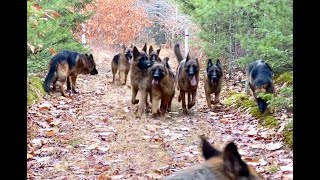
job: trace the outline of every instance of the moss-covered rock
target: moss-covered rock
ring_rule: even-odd
[[[42,97],[45,93],[45,92],[42,85],[43,84],[43,80],[39,77],[37,76],[29,75],[27,81],[27,107],[35,103],[42,98]]]
[[[285,144],[286,144],[291,148],[293,148],[293,123],[292,118],[286,125],[283,132],[284,140]]]
[[[279,125],[279,121],[270,114],[268,113],[264,114],[259,111],[256,102],[252,99],[250,99],[248,95],[244,93],[239,93],[235,92],[237,93],[231,94],[229,92],[229,96],[228,98],[224,100],[224,104],[230,106],[237,107],[235,108],[243,107],[247,109],[250,109],[249,112],[252,116],[258,119],[260,124],[265,127],[272,127],[270,128],[276,127]]]
[[[286,72],[281,74],[277,77],[275,77],[275,81],[274,82],[278,84],[282,84],[286,82],[290,85],[294,84],[293,83],[293,73],[291,70],[290,72]]]

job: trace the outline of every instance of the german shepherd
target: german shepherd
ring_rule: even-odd
[[[150,60],[149,56],[146,52],[146,42],[141,52],[134,45],[133,50],[133,57],[134,57],[130,67],[131,74],[130,72],[131,83],[132,93],[131,103],[134,104],[139,104],[138,112],[136,117],[141,117],[142,113],[145,109],[145,105],[148,106],[147,99],[148,94],[151,95],[150,93],[151,87],[151,82],[149,81],[148,74],[148,69],[153,65],[153,61]],[[139,90],[140,96],[139,100],[135,99],[137,94]]]
[[[130,68],[130,65],[133,57],[133,53],[132,44],[130,47],[126,47],[125,45],[122,46],[123,52],[120,53],[114,56],[112,62],[111,61],[111,66],[113,77],[112,83],[114,83],[115,79],[115,76],[118,70],[119,77],[119,81],[121,82],[122,80],[122,85],[125,85],[127,80],[127,76],[129,72]],[[121,79],[121,77],[124,77],[124,80]]]
[[[158,61],[156,62],[161,62],[161,60],[159,56],[159,55],[161,48],[161,47],[157,50],[156,51],[154,50],[153,49],[152,45],[150,45],[149,50],[149,55],[151,60],[155,62]]]
[[[155,62],[153,66],[149,69],[149,75],[152,80],[151,90],[152,104],[152,114],[155,116],[159,114],[163,115],[167,111],[171,111],[171,105],[175,92],[175,76],[173,72],[172,72],[168,63],[169,58],[167,57],[160,62]]]
[[[177,69],[177,77],[176,75],[178,87],[177,88],[180,92],[178,99],[179,103],[182,99],[182,105],[183,113],[186,114],[188,113],[186,107],[185,93],[189,94],[188,95],[188,109],[190,109],[195,105],[196,101],[196,97],[199,80],[199,65],[198,58],[190,58],[189,53],[188,53],[186,58],[184,60],[182,57],[180,50],[179,44],[175,44],[174,51],[177,59],[179,63],[179,65]],[[192,95],[192,99],[191,101],[191,97]]]
[[[214,111],[216,107],[216,104],[220,102],[220,94],[222,86],[223,76],[223,70],[221,66],[221,63],[219,59],[217,59],[216,64],[213,64],[211,59],[209,59],[207,64],[207,68],[204,82],[204,88],[206,97],[207,105],[209,110]],[[213,102],[211,99],[211,94],[213,93],[215,94],[215,98]],[[215,105],[213,106],[215,107],[211,108],[211,104]]]
[[[53,82],[53,91],[57,90],[56,89],[56,82],[58,81],[60,84],[60,90],[62,95],[66,98],[66,93],[63,87],[67,81],[67,89],[71,89],[73,93],[77,93],[75,89],[76,87],[76,79],[79,74],[89,74],[94,75],[98,74],[95,62],[92,55],[82,54],[74,51],[64,50],[53,56],[51,60],[49,71],[45,79],[43,86],[45,91],[48,93],[50,92],[50,86]],[[71,79],[71,85],[69,84]]]
[[[248,95],[249,93],[249,87],[251,89],[256,102],[257,102],[259,111],[263,114],[267,108],[267,102],[259,97],[258,96],[259,93],[270,93],[275,94],[275,89],[273,83],[273,72],[270,66],[265,61],[260,59],[253,62],[248,65],[246,72],[247,80],[245,86],[245,90]]]
[[[206,180],[235,180],[239,179],[246,180],[262,180],[262,176],[250,165],[243,161],[239,153],[236,145],[232,142],[227,144],[222,152],[213,147],[205,138],[201,136],[202,146],[202,154],[205,160],[205,162],[195,166],[187,168],[171,175],[163,179],[166,180],[193,180],[197,179]]]

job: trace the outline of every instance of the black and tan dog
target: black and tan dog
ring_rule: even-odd
[[[185,95],[187,92],[188,100],[188,109],[190,109],[195,105],[196,101],[196,97],[199,80],[199,67],[200,69],[199,63],[197,58],[190,58],[189,53],[188,53],[186,58],[184,60],[182,57],[180,50],[179,44],[175,44],[174,51],[177,59],[179,63],[179,65],[177,69],[177,76],[176,74],[177,82],[177,87],[180,92],[178,99],[179,103],[182,99],[182,105],[183,113],[187,114]]]
[[[152,108],[152,114],[155,116],[160,114],[161,115],[165,114],[166,111],[171,111],[171,106],[172,100],[175,94],[175,89],[176,85],[175,80],[175,76],[170,67],[168,63],[169,58],[167,57],[160,62],[155,62],[153,66],[149,69],[149,73],[148,74],[150,79],[152,79],[151,86]]]
[[[217,103],[221,102],[220,101],[220,94],[222,86],[223,78],[223,70],[221,66],[221,63],[219,59],[217,59],[216,64],[213,64],[211,59],[209,59],[207,64],[207,68],[204,82],[204,88],[206,97],[207,105],[209,110],[214,111],[216,107]],[[211,94],[213,93],[215,94],[215,98],[213,102],[211,99]],[[213,106],[215,107],[211,108],[211,104],[215,105]]]
[[[201,137],[202,145],[201,150],[202,148],[202,155],[206,161],[198,165],[184,169],[169,176],[164,178],[166,180],[194,180],[198,179],[207,180],[241,180],[239,179],[248,180],[262,180],[262,176],[257,172],[255,168],[243,161],[240,154],[239,154],[237,146],[232,141],[227,144],[222,152],[213,147],[202,135]]]
[[[147,107],[148,105],[147,101],[148,93],[150,97],[151,83],[148,77],[148,69],[152,66],[154,62],[150,60],[149,56],[146,52],[146,44],[145,44],[141,52],[134,46],[133,49],[133,60],[130,67],[131,74],[130,72],[131,84],[132,93],[131,102],[133,104],[137,104],[139,103],[138,111],[136,117],[141,117],[142,114],[145,109],[146,105]],[[136,99],[137,93],[139,92],[140,96],[139,100]]]
[[[94,75],[98,74],[95,62],[92,55],[82,54],[74,51],[64,50],[57,54],[51,59],[49,71],[46,77],[43,85],[46,92],[50,93],[50,88],[51,82],[53,85],[53,91],[57,90],[56,89],[56,82],[58,81],[60,84],[60,90],[62,95],[66,97],[66,93],[63,87],[67,81],[67,89],[69,90],[71,89],[73,93],[77,93],[75,89],[76,87],[76,79],[79,74],[89,74]],[[69,84],[71,79],[71,85]]]
[[[119,81],[123,84],[121,85],[125,85],[127,80],[127,76],[129,72],[130,68],[130,66],[133,56],[133,48],[132,50],[133,45],[129,46],[131,47],[127,47],[124,45],[122,46],[123,52],[120,53],[114,56],[111,63],[111,66],[113,77],[112,83],[114,83],[116,74],[118,71],[119,77]],[[125,79],[121,79],[122,76]]]
[[[249,94],[249,87],[251,89],[256,102],[257,102],[259,111],[263,113],[264,113],[267,108],[267,102],[259,97],[258,96],[259,93],[268,93],[275,94],[275,89],[273,83],[273,73],[271,67],[265,61],[260,59],[253,62],[248,65],[246,72],[247,79],[245,87],[245,91]],[[271,110],[270,108],[270,112],[273,112],[272,108]]]
[[[152,61],[157,62],[155,61],[160,62],[161,62],[161,60],[159,56],[159,55],[161,48],[161,47],[157,50],[153,50],[152,44],[151,46],[150,44],[149,51],[149,56]]]

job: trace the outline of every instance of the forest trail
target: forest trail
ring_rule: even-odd
[[[111,61],[116,52],[93,49],[92,53],[96,62],[99,74],[95,76],[86,75],[80,75],[77,81],[77,85],[79,93],[68,98],[64,98],[58,93],[51,96],[46,95],[44,99],[31,107],[28,111],[28,159],[27,163],[28,173],[28,179],[131,179],[159,179],[181,169],[203,161],[199,148],[200,142],[199,135],[203,134],[220,149],[230,140],[234,140],[238,147],[240,153],[248,163],[254,165],[261,174],[267,179],[292,179],[292,150],[288,149],[282,144],[280,135],[277,129],[269,129],[258,126],[258,121],[245,112],[229,108],[220,103],[216,112],[207,112],[203,83],[203,73],[200,74],[200,82],[196,104],[188,116],[181,113],[181,105],[177,100],[177,90],[173,100],[172,111],[164,118],[155,119],[149,114],[144,114],[141,119],[134,118],[134,113],[138,106],[130,103],[131,93],[129,77],[125,87],[118,83],[112,84]],[[170,65],[175,73],[177,62],[171,49],[162,49],[160,53],[161,58],[168,56]],[[235,90],[242,91],[243,87],[241,83],[233,87],[234,81],[225,80],[221,98],[222,103],[230,86]],[[202,64],[201,72],[206,65]]]

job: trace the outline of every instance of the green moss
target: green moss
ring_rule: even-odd
[[[291,72],[286,72],[279,75],[279,76],[275,78],[275,83],[280,84],[282,84],[286,82],[290,85],[294,84],[293,83],[293,73]]]
[[[43,81],[40,77],[36,76],[28,76],[27,85],[27,107],[28,107],[33,104],[37,102],[45,93],[45,92],[42,85]]]
[[[277,173],[275,172],[279,171],[279,167],[277,166],[270,166],[269,171],[272,173]]]
[[[293,148],[293,123],[292,118],[285,127],[283,132],[284,140],[285,144],[286,144],[291,148]]]
[[[242,107],[247,108],[245,109],[250,109],[249,112],[252,116],[258,119],[260,124],[265,127],[269,127],[271,128],[276,127],[279,125],[279,121],[270,114],[268,113],[264,114],[259,111],[256,102],[252,99],[250,99],[248,95],[244,93],[239,93],[235,92],[237,93],[232,94],[226,99],[224,100],[224,104],[225,104],[229,106],[233,106],[237,108]]]

